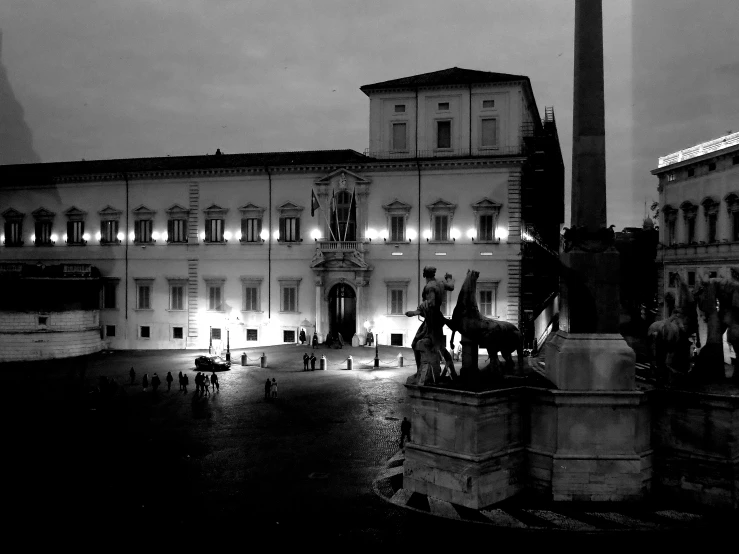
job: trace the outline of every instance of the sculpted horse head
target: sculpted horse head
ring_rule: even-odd
[[[468,317],[479,317],[479,309],[476,300],[476,284],[479,277],[479,271],[468,270],[467,274],[460,291],[452,316],[452,321],[456,324],[460,324],[463,318]]]

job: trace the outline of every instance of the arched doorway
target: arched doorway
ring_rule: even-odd
[[[350,344],[353,336],[356,332],[356,294],[352,287],[344,283],[340,283],[333,286],[329,293],[329,329],[332,334],[338,331],[342,334],[344,341]]]

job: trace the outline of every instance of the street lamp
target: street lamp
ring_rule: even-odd
[[[383,322],[381,318],[376,322],[375,331],[375,352],[374,367],[379,369],[379,334],[377,331],[378,328],[381,327]]]
[[[226,361],[229,362],[231,358],[230,353],[230,329],[227,325],[227,344]]]
[[[212,353],[212,326],[210,326],[209,329],[209,355],[213,354]]]

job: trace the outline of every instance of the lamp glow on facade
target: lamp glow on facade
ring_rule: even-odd
[[[63,235],[63,239],[66,243],[68,237],[66,233],[64,234]]]
[[[55,242],[59,239],[58,238],[57,234],[51,234],[50,238],[51,240],[51,241]]]
[[[377,232],[376,230],[372,228],[368,228],[366,232],[366,237],[370,240],[375,239],[377,236]]]
[[[159,239],[159,234],[157,231],[153,231],[151,234],[152,239],[156,241],[157,240]]]
[[[102,236],[100,232],[96,232],[95,237],[96,240],[100,241]]]
[[[162,240],[166,242],[168,239],[168,234],[165,230],[165,232],[162,232],[161,235]]]
[[[119,232],[117,235],[117,239],[120,241],[123,241],[125,237],[125,236],[123,232]]]
[[[455,240],[461,236],[460,230],[456,228],[452,228],[450,231],[450,235],[453,240]]]
[[[417,237],[417,233],[414,229],[410,228],[408,229],[407,230],[407,236],[410,241],[415,240]]]
[[[381,234],[382,238],[385,240],[387,240],[389,238],[389,234],[387,230],[383,230]]]
[[[243,233],[240,231],[238,231],[236,235],[236,236],[238,240],[242,240],[243,237]]]
[[[423,239],[424,237],[427,241],[428,240],[432,237],[432,233],[430,229],[427,229],[423,231]]]
[[[36,238],[35,234],[32,234],[31,237],[31,241],[34,242],[35,242]]]
[[[135,239],[135,234],[134,232],[130,232],[129,235],[129,239],[132,243]]]
[[[223,237],[224,235],[224,239],[227,241],[232,238],[232,233],[229,231],[225,231]]]
[[[265,229],[266,230],[262,230],[260,234],[260,238],[264,241],[265,241],[269,238],[269,234],[267,230]]]
[[[280,236],[279,230],[275,230],[273,233],[273,236],[275,240],[279,240]]]
[[[474,228],[470,228],[467,232],[467,237],[471,239],[474,239],[475,237],[476,231]]]
[[[89,233],[84,233],[82,236],[83,240],[85,241],[89,241],[90,237]]]
[[[205,240],[205,232],[203,231],[201,231],[199,237],[200,235],[200,240]]]
[[[508,229],[503,227],[497,227],[495,233],[496,238],[498,239],[505,240],[508,238],[509,234]]]
[[[321,233],[319,229],[313,229],[310,235],[312,239],[317,240],[321,238]]]

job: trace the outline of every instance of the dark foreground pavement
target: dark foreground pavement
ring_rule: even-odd
[[[403,384],[414,367],[395,368],[398,353],[409,349],[381,348],[382,368],[372,370],[373,349],[317,350],[330,360],[328,371],[302,372],[302,347],[284,346],[247,351],[253,361],[263,349],[267,353],[269,368],[234,365],[230,371],[219,373],[220,392],[203,398],[194,395],[194,359],[198,352],[180,351],[102,353],[85,360],[49,363],[1,365],[9,411],[4,428],[10,431],[4,454],[6,524],[28,544],[48,542],[115,546],[118,542],[165,541],[170,545],[204,543],[252,546],[339,546],[362,550],[379,546],[452,547],[484,545],[574,545],[632,544],[631,534],[526,532],[437,517],[391,504],[373,492],[373,482],[397,451],[400,420],[408,414]],[[115,398],[91,410],[88,390],[100,375],[115,376],[120,384],[128,383],[127,371],[133,365],[137,372],[136,386],[126,384]],[[156,371],[163,380],[167,371],[189,373],[189,394],[178,392],[177,381],[168,393],[164,384],[157,395],[141,389],[141,375]],[[704,531],[672,529],[670,533],[653,534],[662,545],[704,539]],[[277,401],[264,400],[264,381],[277,378],[280,393]],[[355,371],[340,369],[350,353],[355,359]]]

